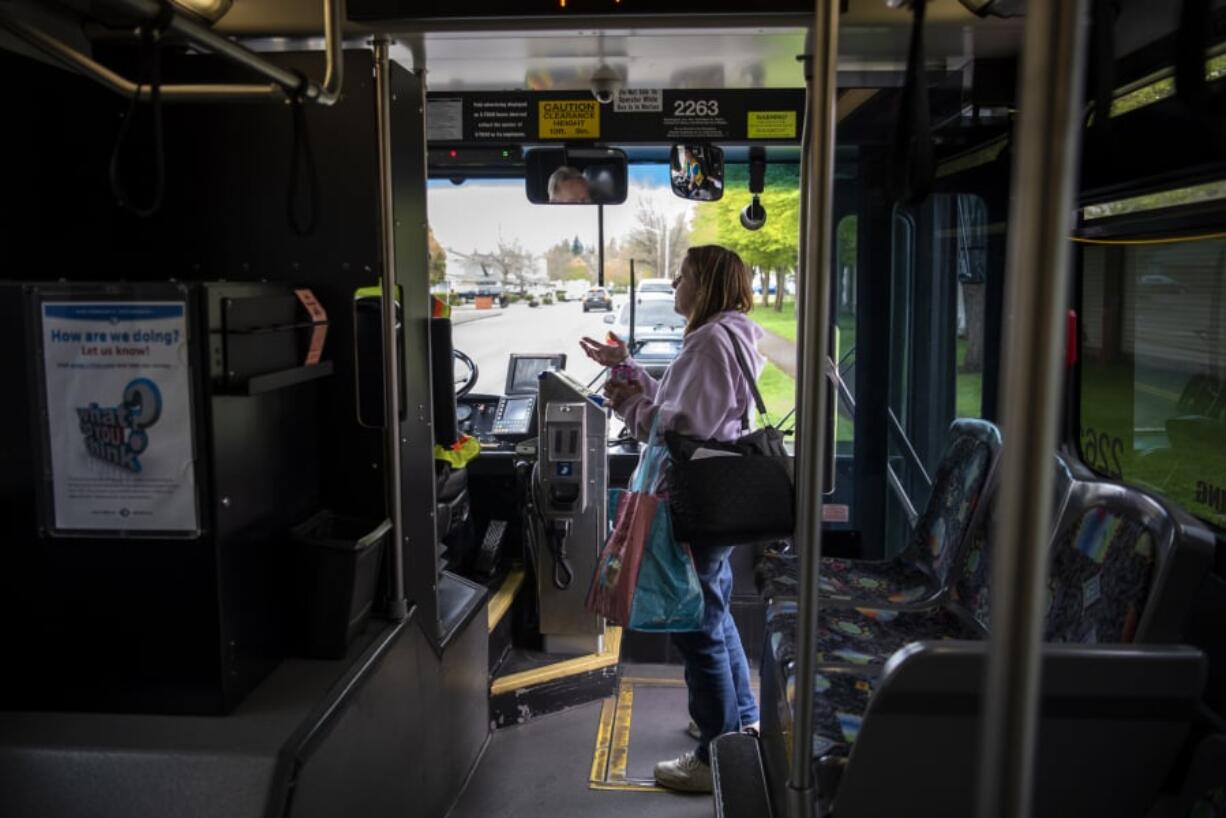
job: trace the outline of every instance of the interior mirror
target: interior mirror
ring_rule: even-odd
[[[606,148],[537,148],[526,153],[526,190],[529,201],[535,204],[590,204],[611,205],[624,203],[627,195],[627,157],[621,150]]]
[[[724,180],[724,155],[721,148],[711,145],[697,145],[686,144],[673,146],[670,152],[671,186],[675,195],[691,201],[716,201],[722,197]]]

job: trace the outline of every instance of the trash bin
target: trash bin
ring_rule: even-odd
[[[390,520],[376,522],[337,515],[325,509],[293,529],[294,595],[296,602],[296,619],[301,655],[311,658],[334,659],[344,656],[353,637],[362,630],[370,614],[377,588],[382,553],[391,528]]]

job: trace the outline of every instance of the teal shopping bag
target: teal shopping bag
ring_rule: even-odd
[[[658,499],[648,525],[638,560],[638,571],[632,594],[627,627],[633,630],[653,632],[677,632],[701,629],[704,606],[702,592],[689,547],[674,540],[668,503],[656,495],[661,472],[668,459],[667,447],[656,442],[654,423],[650,443],[644,450],[639,465],[631,479],[629,491],[612,490],[609,495],[609,517],[611,524],[618,520],[618,508],[628,495],[646,495]]]

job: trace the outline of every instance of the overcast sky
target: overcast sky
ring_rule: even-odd
[[[436,238],[446,249],[464,252],[495,250],[500,235],[508,241],[517,238],[526,249],[539,254],[562,239],[571,240],[576,234],[585,245],[595,245],[597,238],[597,206],[535,205],[528,203],[522,180],[487,180],[469,181],[457,186],[445,180],[431,180],[428,189],[428,215]],[[604,207],[606,240],[626,236],[635,226],[638,201],[646,199],[672,220],[679,214],[689,214],[694,204],[674,196],[665,183],[668,177],[667,166],[655,167],[631,166],[630,171],[630,189],[625,205]]]

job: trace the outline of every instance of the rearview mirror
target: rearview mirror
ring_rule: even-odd
[[[670,152],[671,187],[675,195],[691,201],[715,201],[722,198],[724,179],[724,155],[721,148],[711,145],[674,145]]]
[[[627,195],[627,161],[625,153],[617,149],[599,148],[538,148],[525,154],[527,198],[534,204],[596,204],[611,205],[624,203]]]

